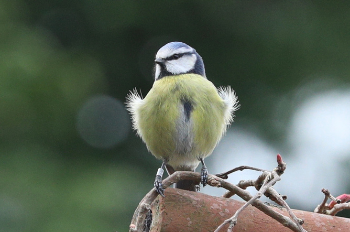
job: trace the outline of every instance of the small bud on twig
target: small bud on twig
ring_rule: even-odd
[[[332,209],[336,203],[337,204],[344,203],[349,201],[350,199],[350,194],[343,194],[339,196],[336,199],[337,201],[332,200],[329,205],[329,209]]]

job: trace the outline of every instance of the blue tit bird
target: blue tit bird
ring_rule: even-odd
[[[207,169],[203,159],[210,155],[233,120],[233,112],[239,108],[237,98],[231,87],[223,87],[217,88],[207,79],[202,58],[193,48],[183,42],[170,42],[159,49],[155,58],[155,80],[153,86],[144,99],[141,97],[136,90],[130,93],[127,98],[127,107],[132,117],[133,127],[146,144],[149,151],[157,158],[163,161],[162,166],[158,170],[154,185],[158,193],[164,196],[164,190],[162,184],[162,177],[165,166],[169,175],[176,171],[194,171],[198,165],[202,162],[201,177],[201,182],[204,187],[207,182]],[[196,191],[197,185],[194,181],[183,180],[176,183],[175,187],[192,191]]]

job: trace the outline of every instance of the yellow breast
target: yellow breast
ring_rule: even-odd
[[[193,74],[186,74],[182,75],[165,77],[155,82],[152,88],[145,98],[144,103],[138,110],[139,117],[138,127],[142,138],[153,155],[159,158],[168,159],[170,165],[173,156],[185,156],[187,161],[189,156],[195,160],[199,157],[203,158],[211,154],[217,143],[220,139],[226,127],[224,120],[225,106],[215,87],[211,82],[199,75]],[[192,107],[188,121],[184,122],[184,101],[190,102]]]

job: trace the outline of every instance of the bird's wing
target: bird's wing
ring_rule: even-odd
[[[135,89],[133,91],[129,91],[131,92],[127,95],[126,101],[126,105],[127,109],[131,114],[131,116],[133,124],[133,128],[139,133],[138,127],[138,123],[139,119],[138,120],[139,114],[138,116],[137,111],[139,108],[143,103],[143,99],[140,93]]]
[[[225,112],[225,122],[227,126],[233,122],[234,115],[233,113],[237,110],[238,110],[240,106],[239,103],[238,98],[235,93],[233,89],[229,86],[225,87],[219,87],[218,90],[219,95],[223,100],[225,104],[226,107]]]

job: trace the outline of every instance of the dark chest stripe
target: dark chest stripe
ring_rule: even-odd
[[[193,104],[188,100],[184,100],[182,101],[184,109],[185,119],[186,122],[190,120],[190,117],[193,110]]]

